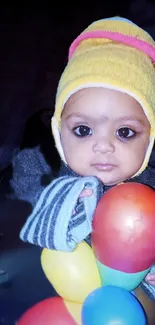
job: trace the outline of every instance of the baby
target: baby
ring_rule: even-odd
[[[155,172],[151,167],[147,167],[155,138],[155,71],[154,67],[155,57],[155,43],[150,35],[128,20],[118,17],[95,21],[81,34],[73,42],[69,51],[69,60],[59,82],[56,99],[55,113],[52,119],[52,129],[58,151],[62,161],[62,166],[59,177],[50,184],[43,192],[31,215],[27,221],[20,234],[21,239],[50,249],[57,249],[67,251],[72,251],[81,240],[89,241],[89,236],[92,230],[93,215],[99,198],[111,187],[122,182],[129,182],[133,181],[145,184],[155,188]],[[155,278],[154,267],[147,276],[142,287],[155,299]]]

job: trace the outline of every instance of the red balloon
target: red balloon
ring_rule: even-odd
[[[134,273],[146,270],[148,268],[152,265],[155,260],[155,191],[147,186],[136,183],[126,183],[115,186],[105,193],[99,202],[98,206],[97,206],[93,221],[92,244],[95,256],[102,264],[114,269],[129,273]]]
[[[77,325],[77,324],[67,309],[61,297],[55,297],[53,298],[49,298],[42,301],[38,303],[24,313],[17,323],[17,325]]]

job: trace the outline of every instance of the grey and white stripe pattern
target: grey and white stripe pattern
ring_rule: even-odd
[[[103,192],[103,187],[97,178],[93,177],[82,177],[62,176],[55,180],[44,189],[35,207],[21,231],[20,234],[20,238],[24,241],[38,245],[44,248],[68,251],[72,251],[76,246],[79,243],[87,237],[92,232],[92,223],[93,215],[99,200]],[[80,198],[81,193],[85,188],[90,188],[94,191],[91,196]]]

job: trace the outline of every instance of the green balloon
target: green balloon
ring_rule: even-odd
[[[97,265],[101,279],[102,284],[103,286],[106,285],[119,286],[117,287],[123,288],[129,291],[131,291],[138,287],[139,285],[143,280],[147,274],[149,272],[150,268],[146,270],[140,272],[134,273],[127,273],[117,270],[111,268],[106,266],[98,261],[96,259]]]

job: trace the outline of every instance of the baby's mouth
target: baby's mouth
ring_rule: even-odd
[[[96,167],[94,168],[97,169],[99,171],[112,171],[115,167],[116,169],[116,165],[109,163],[95,163],[90,166]]]

